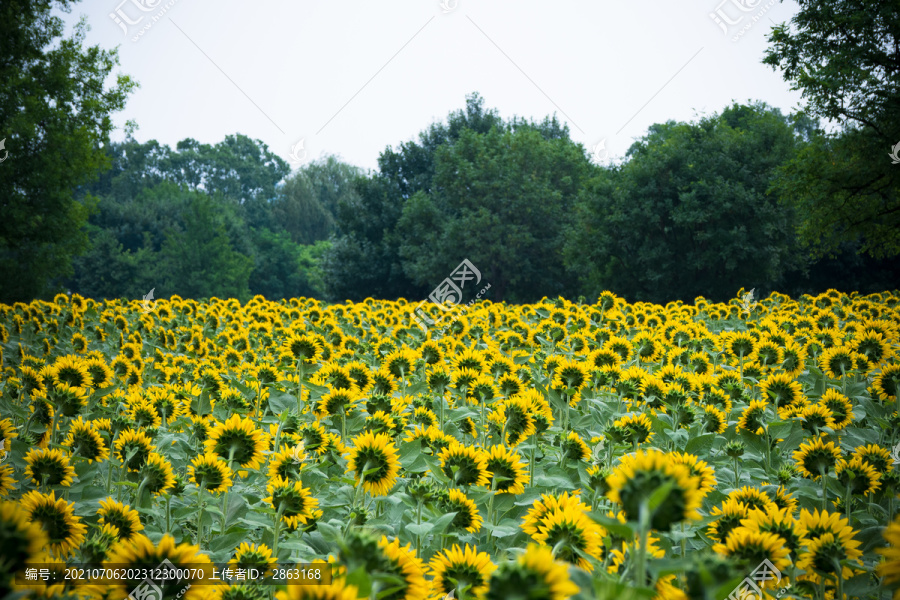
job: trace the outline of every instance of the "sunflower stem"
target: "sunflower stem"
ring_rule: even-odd
[[[204,509],[203,498],[203,491],[205,483],[205,477],[201,477],[200,485],[198,488],[198,508],[199,506],[197,524],[197,546],[202,549],[202,522]]]
[[[171,496],[168,494],[166,494],[166,522],[165,533],[169,534],[171,521],[170,520],[171,515],[170,506]]]
[[[272,554],[276,561],[278,560],[278,551],[280,532],[280,527],[284,508],[284,504],[280,502],[275,518],[273,526],[273,554]]]
[[[534,487],[535,456],[536,444],[536,435],[533,433],[531,437],[530,461],[529,462],[529,487]]]
[[[417,526],[421,526],[422,510],[423,500],[419,498],[417,505],[416,522]],[[420,535],[417,529],[416,538],[416,556],[420,556]]]
[[[649,523],[649,511],[648,500],[644,499],[640,504],[639,513],[639,537],[638,558],[636,568],[636,587],[642,588],[646,586],[646,551]]]

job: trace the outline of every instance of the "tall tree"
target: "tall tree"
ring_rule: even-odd
[[[809,113],[837,124],[840,130],[832,133],[819,132],[808,147],[782,169],[775,185],[777,192],[798,207],[802,218],[799,229],[802,239],[817,256],[834,253],[843,242],[860,240],[860,250],[876,257],[896,256],[900,251],[900,168],[888,156],[900,141],[900,5],[894,0],[797,0],[801,8],[789,23],[775,27],[769,35],[770,45],[763,62],[781,70],[794,89],[802,91]]]
[[[405,297],[418,297],[429,290],[428,284],[415,284],[406,273],[396,240],[391,238],[405,202],[419,191],[431,192],[435,169],[435,154],[441,146],[454,143],[465,129],[486,133],[494,126],[503,124],[496,111],[484,109],[484,99],[476,93],[467,96],[465,109],[452,112],[445,123],[434,123],[418,135],[418,141],[402,142],[397,150],[387,147],[379,156],[377,172],[370,177],[356,179],[356,197],[340,202],[336,215],[336,231],[334,243],[323,258],[325,284],[332,298],[360,300],[368,296],[388,298]]]
[[[794,131],[808,128],[808,120],[801,120],[796,127],[776,109],[760,104],[749,106],[735,105],[696,124],[671,122],[651,126],[647,135],[630,147],[626,164],[606,171],[591,181],[580,200],[578,218],[566,248],[567,264],[580,275],[586,294],[594,296],[606,288],[633,300],[664,302],[676,299],[691,300],[700,295],[716,300],[728,299],[741,287],[761,287],[778,283],[786,272],[803,266],[794,245],[793,212],[766,193],[773,171],[794,153],[801,137]]]
[[[363,176],[363,171],[357,167],[342,162],[332,155],[303,166],[290,176],[278,190],[277,195],[271,205],[271,212],[275,226],[287,232],[295,243],[308,244],[327,239],[335,231],[335,216],[341,204],[354,205],[357,201],[357,193],[354,186],[356,178]]]
[[[494,126],[487,134],[465,129],[454,144],[441,147],[436,155],[432,193],[420,191],[404,205],[395,235],[407,274],[417,283],[433,287],[442,281],[462,259],[468,258],[491,285],[491,300],[535,301],[546,295],[566,294],[572,290],[562,261],[563,231],[569,223],[577,192],[592,170],[581,147],[564,136],[555,136],[521,121],[502,130]]]
[[[107,144],[113,127],[110,114],[123,109],[126,98],[136,85],[127,75],[116,75],[114,85],[106,85],[118,60],[117,50],[103,50],[99,46],[83,47],[88,24],[82,19],[70,37],[65,37],[63,19],[50,13],[54,7],[68,11],[75,2],[68,0],[7,0],[0,7],[0,139],[5,140],[0,179],[0,303],[27,300],[54,292],[52,282],[71,273],[71,259],[87,247],[88,237],[83,227],[91,207],[90,198],[78,202],[73,195],[77,187],[90,181],[108,163],[102,145]]]

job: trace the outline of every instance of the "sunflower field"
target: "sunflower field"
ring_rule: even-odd
[[[160,564],[274,568],[278,565],[314,563],[329,573],[320,583],[265,585],[256,579],[175,587],[160,583],[160,597],[243,599],[419,599],[794,598],[885,598],[900,585],[900,520],[894,521],[900,481],[900,303],[898,292],[864,296],[834,292],[794,299],[775,293],[756,302],[742,290],[728,303],[630,304],[608,292],[591,305],[550,298],[533,305],[479,304],[447,314],[442,332],[417,327],[412,305],[404,300],[333,304],[302,298],[287,301],[185,300],[176,296],[154,302],[96,301],[75,295],[0,308],[0,597],[128,598],[140,578],[28,579],[22,576],[34,564],[58,575],[73,565],[153,567]]]

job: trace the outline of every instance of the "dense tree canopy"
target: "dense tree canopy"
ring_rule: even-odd
[[[623,166],[602,172],[585,188],[579,207],[579,216],[567,249],[568,265],[579,273],[591,296],[607,288],[636,300],[663,302],[676,298],[688,300],[700,296],[721,300],[732,296],[741,286],[752,287],[779,283],[786,272],[800,267],[793,232],[793,211],[766,193],[773,170],[794,154],[799,140],[787,118],[763,105],[734,105],[720,114],[702,119],[697,123],[668,123],[655,126],[628,151],[629,159]]]
[[[888,155],[900,140],[900,8],[895,0],[799,0],[800,9],[791,22],[774,28],[769,38],[770,44],[764,62],[782,70],[784,77],[803,93],[810,114],[830,121],[839,127],[834,133],[818,132],[814,139],[784,166],[774,184],[779,194],[800,209],[799,229],[802,241],[818,256],[835,252],[842,242],[861,242],[860,250],[876,257],[900,255],[900,171]]]
[[[91,206],[89,197],[77,202],[73,195],[76,188],[95,177],[107,162],[102,146],[108,142],[112,127],[111,114],[122,109],[126,98],[136,84],[124,75],[115,76],[113,85],[107,85],[118,60],[117,52],[84,45],[87,24],[80,21],[71,37],[64,37],[64,22],[50,13],[54,7],[66,9],[73,3],[67,0],[37,1],[8,0],[0,6],[0,138],[5,139],[5,159],[0,169],[0,276],[0,302],[26,300],[49,293],[53,279],[71,273],[71,257],[87,248],[88,238],[84,225]]]

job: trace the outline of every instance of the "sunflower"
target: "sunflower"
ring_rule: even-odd
[[[372,374],[372,385],[371,394],[381,394],[390,396],[398,390],[399,386],[393,375],[386,369],[382,367],[377,371]]]
[[[722,337],[725,339],[725,349],[729,354],[742,360],[752,354],[756,347],[756,340],[747,332],[734,332]]]
[[[441,499],[440,503],[444,512],[449,513],[453,512],[457,513],[450,525],[466,530],[471,533],[475,533],[480,530],[483,520],[479,513],[476,505],[474,501],[468,498],[464,492],[458,489],[449,489]]]
[[[115,455],[126,467],[130,471],[138,471],[146,461],[148,456],[155,448],[149,436],[142,431],[136,431],[133,429],[128,429],[120,433],[114,444],[115,448]]]
[[[732,491],[728,494],[728,499],[733,499],[746,505],[749,510],[758,509],[767,512],[776,508],[770,497],[764,492],[758,488],[749,486],[746,486]]]
[[[54,385],[66,384],[72,387],[81,388],[85,388],[91,385],[92,379],[83,358],[73,355],[67,355],[57,359],[49,371],[50,379]]]
[[[431,366],[426,375],[426,381],[431,392],[438,395],[442,395],[451,382],[452,378],[446,366],[439,362],[438,364]]]
[[[176,482],[171,465],[165,457],[154,452],[149,454],[147,461],[141,469],[140,478],[142,481],[141,486],[156,496],[166,494],[174,487]]]
[[[516,451],[501,445],[495,445],[484,451],[484,456],[486,460],[486,467],[490,474],[490,480],[489,487],[497,493],[524,494],[524,484],[529,480],[521,457]]]
[[[295,530],[300,524],[304,525],[319,518],[322,512],[317,509],[319,503],[318,499],[312,497],[310,490],[302,486],[301,482],[288,480],[277,477],[270,480],[267,487],[269,496],[262,501],[268,503],[281,515],[282,520],[286,523],[291,530]]]
[[[568,459],[579,461],[588,460],[591,454],[590,450],[583,440],[576,432],[570,431],[561,441],[560,448],[562,455]]]
[[[109,452],[99,432],[93,427],[91,423],[85,422],[80,415],[70,426],[65,440],[63,446],[71,449],[73,456],[77,456],[81,458],[87,459],[89,463],[96,461],[101,462],[105,460],[109,457]]]
[[[439,457],[442,471],[445,476],[449,478],[454,485],[477,485],[486,486],[490,485],[489,473],[487,467],[487,461],[483,450],[454,441],[440,453]]]
[[[154,582],[160,589],[160,598],[173,598],[183,592],[187,584],[187,592],[179,597],[184,600],[198,600],[206,598],[207,594],[205,583],[213,579],[213,566],[209,558],[196,545],[178,544],[170,534],[165,534],[155,545],[145,534],[139,534],[114,546],[103,566],[121,568],[126,574],[130,570],[138,574],[145,569],[155,569],[166,561],[171,562],[170,568],[190,570],[190,577],[182,579],[161,579]],[[135,597],[140,586],[146,586],[145,580],[125,578],[109,579],[105,585],[94,586],[95,595],[108,598],[126,598],[129,590],[135,590]]]
[[[741,521],[747,517],[749,513],[749,508],[746,504],[734,498],[727,498],[721,505],[713,507],[711,513],[711,517],[719,517],[709,525],[707,529],[707,536],[718,542],[723,542],[731,531],[741,525]]]
[[[75,470],[69,463],[69,458],[59,449],[32,448],[26,455],[24,459],[26,463],[25,474],[31,481],[33,485],[40,487],[44,485],[52,486],[59,485],[66,487],[70,487],[75,475]]]
[[[8,464],[0,464],[0,497],[8,496],[12,491],[16,489],[17,483],[13,475],[14,473],[12,465]]]
[[[217,455],[208,453],[194,458],[188,468],[189,480],[200,488],[215,494],[226,491],[232,486],[232,479],[233,473],[227,462]]]
[[[90,358],[83,362],[90,376],[90,386],[96,389],[102,389],[111,385],[114,378],[114,374],[105,361],[99,358]]]
[[[825,533],[810,541],[807,545],[806,551],[801,557],[797,564],[798,568],[821,575],[835,575],[839,572],[844,579],[850,579],[854,574],[854,570],[842,563],[846,561],[857,561],[863,554],[858,548],[862,543],[853,539],[852,530],[839,535]]]
[[[863,446],[859,446],[853,451],[852,458],[859,458],[870,463],[879,474],[886,474],[891,468],[893,459],[890,452],[886,449],[875,444]]]
[[[802,426],[804,430],[809,431],[812,436],[818,435],[821,429],[825,427],[835,429],[835,424],[831,411],[827,408],[819,404],[813,404],[805,407],[796,414],[803,418]]]
[[[880,373],[876,376],[872,386],[875,394],[884,402],[896,402],[898,395],[898,389],[900,389],[900,364],[891,364],[883,367]]]
[[[763,398],[774,404],[776,408],[791,407],[797,407],[801,405],[806,401],[802,391],[801,385],[797,382],[789,375],[785,373],[776,373],[766,378],[759,386],[763,396]]]
[[[392,442],[391,437],[383,433],[376,434],[370,431],[357,436],[353,441],[354,447],[350,452],[347,472],[354,472],[357,483],[362,480],[365,490],[376,496],[387,495],[395,485],[400,466],[397,449]]]
[[[118,539],[123,540],[129,540],[139,532],[143,530],[143,526],[138,513],[128,505],[125,505],[109,497],[104,500],[99,500],[100,508],[97,513],[100,524],[107,524],[116,528],[118,532]]]
[[[697,511],[702,497],[699,491],[699,479],[691,476],[689,467],[674,463],[670,456],[654,448],[645,451],[642,449],[633,454],[622,457],[619,464],[607,481],[610,488],[608,496],[612,501],[621,505],[627,519],[631,521],[638,521],[643,507],[648,508],[651,527],[661,531],[668,531],[674,523],[682,520],[699,518]],[[668,491],[657,503],[656,509],[649,509],[645,503],[663,486],[668,486]]]
[[[139,427],[143,429],[155,429],[161,426],[162,421],[153,404],[147,399],[136,396],[131,399],[129,403],[128,417]]]
[[[699,418],[702,424],[702,428],[704,432],[721,434],[727,429],[727,418],[725,413],[713,405],[708,405],[704,407],[704,414]]]
[[[389,585],[393,592],[389,594],[382,592],[377,595],[384,600],[426,600],[430,589],[429,584],[425,579],[425,566],[422,560],[416,557],[416,552],[409,543],[404,547],[400,545],[400,541],[396,538],[389,542],[386,536],[382,536],[378,543],[378,548],[388,564],[385,571],[401,581]]]
[[[880,475],[870,463],[860,456],[855,456],[848,461],[844,459],[839,460],[835,467],[835,475],[839,482],[853,494],[858,494],[864,496],[870,493],[874,493],[880,486]]]
[[[714,544],[713,550],[722,555],[740,560],[752,568],[767,559],[779,572],[785,572],[790,564],[789,549],[785,544],[785,540],[781,536],[769,532],[756,530],[743,526],[734,529],[729,533],[724,543]],[[771,580],[760,582],[762,588],[770,587],[775,583]]]
[[[403,347],[390,353],[383,359],[383,366],[390,374],[401,381],[408,377],[413,373],[418,356],[416,352],[407,347]]]
[[[766,409],[768,405],[765,401],[754,400],[749,403],[747,408],[742,411],[740,419],[738,420],[737,429],[747,431],[756,435],[761,435],[765,433],[767,425],[765,421],[766,415]]]
[[[307,460],[307,456],[304,450],[304,445],[302,442],[298,445],[289,447],[274,453],[269,459],[268,472],[269,478],[279,477],[291,480],[299,480],[301,472],[303,468],[303,463]]]
[[[691,454],[674,452],[671,456],[675,463],[684,465],[689,468],[691,476],[698,478],[699,482],[698,489],[699,493],[704,496],[715,489],[717,482],[715,475],[714,469],[703,460],[699,460],[697,456]]]
[[[321,418],[339,415],[345,415],[352,411],[353,408],[359,399],[358,393],[353,389],[333,389],[321,397],[316,404],[316,414]]]
[[[61,382],[47,388],[47,399],[54,404],[53,405],[59,409],[61,415],[72,417],[76,415],[87,406],[88,398],[88,392],[85,388],[70,386],[69,384]]]
[[[47,536],[39,523],[32,520],[26,510],[20,507],[18,502],[0,502],[0,539],[4,540],[0,548],[0,562],[3,566],[0,576],[0,595],[5,597],[17,587],[14,582],[14,574],[24,571],[27,563],[38,562],[42,552],[49,544]]]
[[[273,557],[271,549],[266,544],[259,544],[259,545],[243,542],[235,551],[234,557],[229,561],[229,565],[236,568],[257,568],[267,576],[271,576],[273,568],[277,566],[277,559]]]
[[[499,405],[497,410],[501,415],[502,426],[506,433],[506,443],[513,448],[529,436],[536,433],[535,422],[532,403],[526,397],[514,396]]]
[[[833,388],[829,388],[822,396],[819,401],[819,404],[828,410],[833,421],[832,428],[836,430],[842,429],[848,425],[853,421],[852,405],[848,398]]]
[[[263,461],[268,442],[265,434],[251,419],[235,414],[223,423],[218,423],[210,432],[204,443],[207,453],[211,453],[230,461],[229,467],[233,468],[235,463],[244,469],[257,469]]]
[[[897,590],[900,579],[900,517],[893,520],[882,533],[884,540],[888,543],[888,547],[876,549],[876,552],[884,557],[884,561],[878,565],[877,570],[878,575],[884,578],[885,583],[895,589],[894,595],[895,599],[900,594]]]
[[[756,509],[749,511],[747,518],[741,521],[741,525],[755,531],[773,533],[782,538],[790,553],[792,560],[796,559],[801,548],[807,543],[805,526],[795,519],[788,508],[764,511]]]
[[[555,558],[577,565],[588,571],[593,571],[593,565],[584,556],[585,554],[599,560],[603,560],[604,549],[601,543],[606,531],[586,515],[579,505],[569,505],[559,509],[552,510],[541,518],[537,533],[533,536],[535,540],[552,548]]]
[[[855,352],[850,347],[844,346],[834,346],[824,351],[818,358],[819,367],[826,376],[832,379],[841,379],[847,372],[854,370],[854,362],[853,360]]]
[[[564,391],[569,390],[573,390],[577,391],[585,387],[589,380],[589,372],[586,363],[567,358],[561,359],[553,375],[551,386],[555,389]]]
[[[566,600],[579,592],[579,587],[570,580],[566,563],[556,561],[549,547],[533,544],[529,544],[525,552],[519,555],[516,561],[503,563],[491,576],[488,590],[485,596],[486,600],[504,600],[520,596],[524,591],[530,600]]]
[[[74,503],[68,503],[62,498],[57,499],[53,491],[48,495],[34,491],[30,491],[23,496],[20,501],[23,508],[27,511],[30,521],[40,523],[49,540],[49,551],[58,557],[65,558],[71,556],[84,540],[87,528],[74,513]]]
[[[626,432],[628,437],[633,444],[640,444],[646,442],[653,437],[652,424],[649,418],[643,412],[631,415],[627,415],[613,422],[613,426]]]
[[[483,599],[488,591],[489,579],[497,567],[491,560],[490,555],[466,544],[464,551],[456,544],[451,548],[440,552],[431,559],[429,565],[432,576],[432,590],[440,596],[454,592],[469,598]]]
[[[361,600],[369,595],[361,596],[356,586],[347,584],[345,579],[340,577],[334,577],[331,583],[318,585],[288,585],[285,591],[276,591],[275,596],[276,600]]]
[[[800,444],[799,449],[793,452],[793,458],[801,475],[815,480],[819,478],[822,473],[827,474],[829,470],[834,469],[841,457],[841,451],[832,441],[826,443],[821,435],[810,441],[806,441]]]
[[[315,363],[321,358],[323,350],[323,346],[320,340],[315,336],[292,333],[282,343],[282,351],[286,352],[293,360],[296,363],[301,362],[306,365],[310,365]]]

